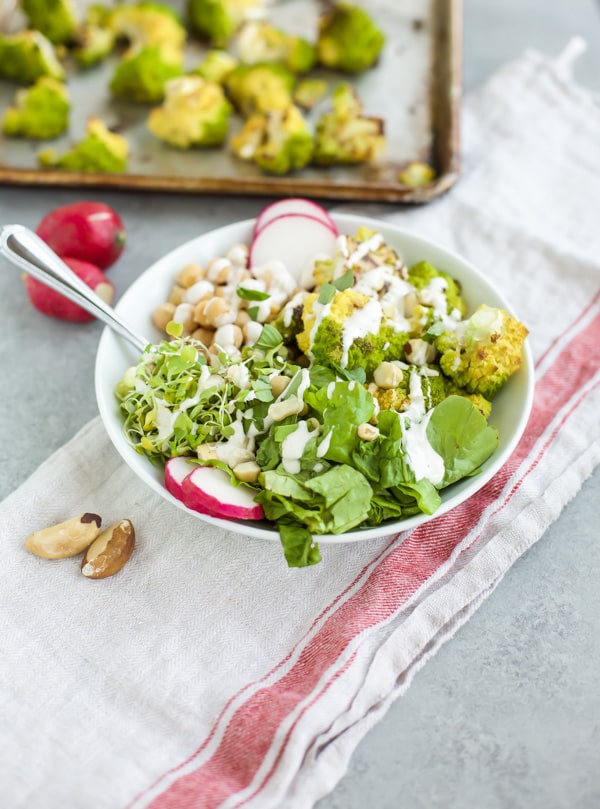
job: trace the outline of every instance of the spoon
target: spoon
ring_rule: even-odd
[[[118,316],[116,312],[76,275],[48,245],[35,233],[26,227],[17,224],[0,226],[0,253],[12,263],[57,292],[69,299],[103,322],[132,345],[141,355],[150,342],[136,333]]]

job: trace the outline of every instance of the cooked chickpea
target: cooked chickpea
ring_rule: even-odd
[[[211,260],[207,266],[207,276],[209,280],[215,284],[225,284],[227,281],[230,275],[232,267],[230,259],[219,257]]]
[[[379,431],[378,427],[368,423],[364,422],[358,426],[357,430],[357,434],[360,439],[367,441],[372,441],[376,439],[379,435]]]
[[[169,322],[172,321],[176,310],[176,305],[170,302],[165,302],[156,307],[152,316],[152,320],[155,326],[162,332],[166,332],[166,327]]]
[[[210,281],[203,279],[195,283],[190,287],[185,290],[183,297],[183,302],[194,304],[203,299],[214,295],[214,286]]]
[[[373,377],[375,382],[378,387],[386,389],[391,389],[396,387],[402,383],[403,379],[403,371],[399,366],[391,362],[384,361],[375,369]]]
[[[175,284],[172,289],[169,298],[169,302],[173,303],[176,306],[183,302],[183,298],[185,293],[185,290],[181,285]]]
[[[197,340],[207,347],[207,348],[211,346],[213,342],[215,332],[210,329],[200,327],[194,330],[191,335],[193,339]]]
[[[236,348],[240,348],[243,341],[243,334],[240,327],[233,323],[229,323],[219,327],[214,334],[214,342],[226,348],[232,346]]]
[[[195,330],[196,326],[193,316],[193,308],[191,304],[187,303],[181,303],[176,308],[172,319],[173,321],[182,325],[184,330],[188,334]]]
[[[177,275],[176,280],[179,285],[187,289],[197,282],[205,278],[205,270],[199,265],[195,263],[189,263],[184,266]]]
[[[277,397],[286,389],[289,384],[290,378],[285,376],[276,374],[270,377],[269,381],[273,395]]]

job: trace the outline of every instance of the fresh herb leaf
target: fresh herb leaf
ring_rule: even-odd
[[[236,290],[238,297],[244,300],[253,301],[263,301],[269,298],[271,294],[258,290],[251,289],[240,286],[238,286]]]

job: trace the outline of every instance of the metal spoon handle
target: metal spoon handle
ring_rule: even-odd
[[[9,261],[49,287],[63,295],[103,322],[130,343],[141,355],[150,342],[135,333],[120,318],[113,309],[87,286],[38,235],[26,227],[19,224],[0,226],[0,254],[4,255]]]

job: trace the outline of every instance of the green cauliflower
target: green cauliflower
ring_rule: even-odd
[[[165,100],[162,106],[151,110],[147,123],[150,130],[156,137],[172,146],[183,149],[194,147],[212,147],[221,145],[226,137],[233,107],[226,98],[220,85],[216,83],[205,81],[202,77],[190,75],[174,79],[168,82],[165,89]]]
[[[364,116],[362,104],[354,88],[347,82],[336,87],[332,97],[332,109],[321,116],[316,125],[314,163],[320,166],[344,164],[354,164],[373,161],[384,151],[386,144],[384,121],[380,118]]]
[[[311,161],[313,146],[313,138],[307,123],[297,107],[290,105],[285,110],[253,115],[246,121],[240,132],[231,139],[231,149],[238,158],[256,163],[264,171],[278,176],[303,168]]]
[[[11,137],[21,137],[40,140],[56,138],[68,128],[70,107],[68,91],[65,85],[53,78],[44,76],[38,79],[35,84],[30,87],[21,89],[16,93],[14,105],[6,110],[2,122],[2,130],[5,135]]]
[[[316,50],[314,45],[304,38],[288,34],[265,21],[253,21],[245,24],[242,28],[237,40],[237,56],[243,64],[276,63],[282,64],[294,73],[304,74],[310,71],[316,63]]]
[[[116,39],[115,34],[110,25],[110,9],[97,5],[87,7],[85,18],[78,28],[72,52],[73,57],[79,66],[83,68],[89,68],[99,63],[113,51]]]
[[[313,292],[305,300],[302,313],[303,329],[296,338],[299,349],[317,364],[333,368],[338,367],[350,370],[361,367],[365,369],[368,381],[382,361],[402,359],[404,347],[409,338],[409,334],[397,330],[392,323],[382,318],[381,307],[377,301],[351,288],[340,291],[336,291],[331,301],[326,307],[324,317],[319,312],[319,295]],[[365,321],[382,324],[372,333],[363,334]],[[356,336],[351,335],[356,329]]]
[[[237,110],[245,117],[258,113],[266,113],[285,110],[292,104],[292,95],[295,84],[295,75],[282,65],[267,63],[260,63],[253,65],[239,65],[229,73],[225,81],[225,89]]]
[[[61,44],[69,44],[74,40],[78,25],[77,12],[74,0],[20,0],[20,6],[27,19],[29,28],[40,32],[51,42],[56,45]]]
[[[375,64],[385,43],[385,36],[365,10],[357,6],[344,3],[336,3],[320,18],[317,45],[317,59],[323,66],[349,73],[362,72]]]
[[[65,79],[65,72],[55,53],[52,43],[40,32],[31,30],[25,30],[14,34],[0,35],[0,77],[6,78],[25,84],[32,84],[42,76],[48,76],[60,80]]]
[[[463,317],[466,313],[466,304],[461,295],[461,288],[459,283],[443,270],[439,270],[427,261],[421,261],[408,269],[408,280],[419,291],[419,303],[423,306],[436,306],[438,299],[445,298],[446,304],[446,310],[440,314],[446,315],[454,314]]]
[[[398,181],[402,184],[411,188],[420,188],[429,184],[435,179],[436,173],[432,166],[421,161],[413,161],[398,173]]]
[[[310,77],[302,80],[298,83],[294,91],[293,98],[294,102],[300,107],[308,111],[312,110],[326,95],[328,90],[328,84],[325,79]]]
[[[176,54],[160,45],[147,45],[127,52],[116,68],[110,83],[110,90],[115,97],[138,103],[147,103],[154,104],[163,101],[166,82],[183,74],[182,60]]]
[[[169,54],[174,62],[182,50],[186,40],[186,30],[178,15],[172,8],[165,4],[154,2],[139,2],[131,4],[118,5],[109,13],[108,24],[114,35],[118,39],[127,41],[131,47],[137,49],[150,45],[159,45]]]
[[[127,165],[128,151],[128,143],[123,136],[110,132],[101,119],[93,117],[88,120],[85,137],[62,156],[58,156],[54,150],[45,150],[38,153],[38,160],[41,166],[81,172],[98,172],[117,173],[125,171]]]
[[[514,372],[520,368],[523,344],[528,332],[527,328],[509,313],[502,309],[482,305],[467,319],[459,322],[456,328],[445,332],[436,338],[435,346],[440,355],[440,366],[444,374],[456,385],[471,394],[479,394],[491,400]]]
[[[211,49],[205,54],[204,58],[194,71],[194,73],[209,81],[215,82],[219,84],[223,84],[231,72],[237,67],[238,63],[237,59],[225,50],[221,49]]]
[[[187,0],[187,14],[190,30],[199,36],[208,39],[211,44],[218,47],[223,47],[238,30],[249,14],[261,9],[264,4],[264,0]]]
[[[433,366],[427,366],[424,372],[423,366],[418,366],[405,365],[402,369],[398,368],[398,375],[402,377],[401,381],[393,387],[379,387],[373,382],[367,388],[377,400],[380,410],[394,410],[400,412],[407,410],[411,404],[411,378],[413,374],[417,374],[420,380],[420,390],[422,394],[426,411],[433,408],[449,395],[446,378]]]

